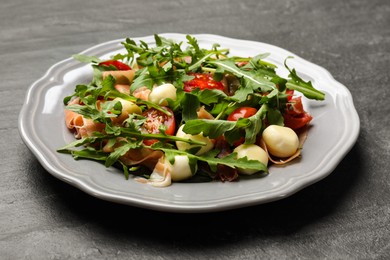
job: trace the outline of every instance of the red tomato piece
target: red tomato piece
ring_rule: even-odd
[[[301,97],[298,97],[291,99],[289,103],[287,103],[287,106],[284,115],[283,114],[284,119],[284,123],[286,127],[290,127],[294,130],[296,130],[304,126],[309,123],[312,119],[312,116],[304,110],[302,102]]]
[[[119,70],[131,70],[131,67],[128,65],[120,61],[116,60],[109,60],[99,63],[99,66],[109,66],[111,65],[115,67]]]
[[[228,116],[227,120],[230,121],[236,121],[240,118],[247,118],[255,114],[256,114],[257,110],[256,108],[250,107],[240,107],[236,109]]]
[[[224,90],[224,86],[221,82],[214,80],[211,74],[201,73],[190,73],[189,75],[194,77],[193,79],[188,81],[184,82],[184,91],[189,92],[193,91],[194,89],[199,88],[200,90],[209,89],[213,89]]]
[[[294,90],[288,89],[286,89],[286,94],[288,95],[287,99],[288,101],[292,100],[294,94]]]
[[[166,114],[154,108],[151,108],[143,112],[143,114],[142,114],[146,119],[145,123],[142,126],[141,132],[146,133],[153,134],[157,134],[161,132],[159,130],[164,124],[165,128],[165,133],[168,135],[174,135],[175,133],[175,129],[176,125],[173,111],[166,107],[162,107],[171,113],[171,117]],[[154,143],[158,141],[159,140],[151,139],[146,139],[145,141],[144,139],[144,144],[148,145],[152,145]]]
[[[304,113],[305,113],[303,106],[301,97],[300,96],[292,99],[286,104],[286,113],[287,113],[293,116],[298,116]]]
[[[256,114],[257,111],[258,110],[252,107],[240,107],[236,109],[228,116],[227,120],[230,121],[236,121],[240,118],[247,118]],[[244,143],[245,139],[244,137],[241,137],[239,140],[233,143],[233,146],[237,147],[238,146]]]

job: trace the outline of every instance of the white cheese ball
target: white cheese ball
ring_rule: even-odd
[[[233,152],[237,153],[237,158],[242,158],[247,157],[248,160],[256,160],[262,163],[267,166],[268,162],[268,156],[266,152],[259,146],[254,144],[241,144],[234,149]],[[239,168],[238,170],[240,173],[250,175],[255,173],[259,171],[256,170]]]
[[[172,181],[181,181],[190,178],[194,174],[191,169],[189,160],[188,156],[184,155],[177,155],[176,154],[174,163],[172,166],[170,163],[166,158],[165,162],[171,165],[170,174],[171,172],[171,177]]]
[[[192,145],[188,143],[180,141],[176,141],[176,145],[178,149],[178,150],[185,151],[195,147],[201,147],[196,154],[196,155],[200,155],[205,153],[209,151],[214,148],[214,144],[208,137],[204,137],[202,133],[195,135],[188,134],[184,132],[183,133],[184,123],[178,130],[176,134],[177,137],[184,138],[188,139],[205,143],[207,145],[202,146],[198,145]]]
[[[291,128],[275,125],[270,125],[262,132],[262,137],[268,149],[269,153],[277,157],[284,158],[292,156],[297,150],[299,146],[299,139],[297,135]]]
[[[168,106],[167,98],[174,100],[176,100],[177,95],[176,94],[176,90],[175,86],[169,83],[154,87],[149,95],[148,100],[148,101],[158,105],[164,106]]]
[[[120,102],[122,106],[122,110],[120,115],[116,118],[112,118],[113,122],[120,123],[127,119],[129,116],[129,115],[134,113],[137,114],[141,114],[142,112],[141,108],[139,106],[132,102],[121,98],[116,98],[112,101],[115,102]]]
[[[134,113],[138,114],[142,114],[142,111],[140,107],[134,103],[130,101],[120,98],[116,98],[112,101],[116,102],[120,102],[122,106],[122,113],[128,114],[132,114]]]
[[[165,187],[170,185],[172,181],[182,181],[189,178],[193,176],[197,169],[197,166],[191,167],[189,157],[185,155],[177,155],[174,157],[174,161],[173,166],[170,162],[165,156],[161,157],[157,163],[148,181],[151,185],[158,187]]]

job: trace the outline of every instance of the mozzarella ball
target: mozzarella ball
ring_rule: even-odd
[[[176,100],[176,88],[171,84],[169,83],[154,87],[149,95],[148,100],[148,101],[158,105],[164,106],[168,106],[167,98],[174,100]]]
[[[191,169],[189,160],[188,156],[184,155],[177,155],[176,154],[174,163],[171,167],[171,177],[172,181],[181,181],[190,178],[194,174]],[[170,163],[166,158],[165,162],[170,164]]]
[[[120,98],[116,98],[112,101],[116,102],[120,102],[122,106],[122,113],[132,114],[134,113],[138,114],[142,114],[142,111],[140,107],[134,103],[130,101]]]
[[[112,101],[115,102],[120,102],[122,106],[122,110],[120,115],[116,118],[113,118],[113,122],[118,123],[120,123],[127,119],[129,115],[134,113],[139,114],[143,113],[142,112],[141,108],[139,106],[132,102],[121,98],[116,98]]]
[[[207,145],[202,146],[198,145],[192,145],[188,143],[180,141],[176,141],[176,145],[178,149],[178,150],[185,151],[195,147],[200,147],[200,148],[196,154],[196,155],[200,155],[205,153],[209,151],[214,148],[214,144],[208,137],[204,137],[202,133],[195,135],[188,134],[184,132],[183,133],[184,123],[178,130],[176,134],[177,137],[184,138],[188,139],[205,143]]]
[[[268,156],[266,152],[259,146],[254,144],[241,144],[234,149],[233,152],[237,153],[237,158],[242,158],[247,157],[248,160],[256,160],[267,166],[268,162]],[[239,168],[238,170],[240,173],[250,175],[258,171],[256,170]]]
[[[270,125],[263,131],[262,136],[263,140],[267,147],[269,153],[277,157],[284,158],[292,156],[297,150],[299,146],[299,140],[297,135],[291,128],[275,125]]]

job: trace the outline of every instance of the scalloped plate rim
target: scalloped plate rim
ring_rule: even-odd
[[[321,162],[323,168],[316,171],[309,177],[292,179],[283,185],[268,192],[249,194],[244,192],[224,199],[215,199],[210,193],[210,199],[201,201],[184,200],[170,201],[163,198],[154,198],[150,200],[144,197],[133,194],[122,194],[100,186],[89,176],[80,176],[59,163],[50,161],[50,157],[56,158],[59,154],[55,151],[49,151],[43,147],[46,143],[39,138],[30,116],[32,107],[34,116],[40,116],[37,113],[38,105],[34,105],[33,98],[42,94],[48,86],[64,79],[54,77],[61,74],[66,68],[81,67],[80,63],[71,58],[65,59],[51,66],[43,76],[32,84],[27,93],[24,104],[19,115],[18,126],[21,137],[28,147],[47,171],[57,178],[74,186],[91,195],[104,200],[155,210],[173,212],[206,212],[219,211],[243,207],[274,201],[287,197],[312,184],[328,176],[351,149],[356,141],[360,130],[360,124],[358,115],[354,106],[351,94],[345,86],[335,80],[327,70],[279,47],[265,43],[254,41],[230,38],[222,36],[209,34],[193,34],[200,42],[205,41],[219,42],[223,40],[228,45],[247,44],[247,46],[258,46],[270,50],[278,50],[277,55],[288,54],[294,57],[294,65],[303,63],[308,66],[307,70],[311,70],[324,80],[336,85],[340,90],[340,97],[349,109],[341,112],[349,114],[344,116],[348,122],[345,126],[349,132],[347,136],[344,129],[343,144],[338,143],[337,155],[329,156],[330,163]],[[124,39],[118,39],[102,43],[89,48],[80,53],[92,55],[99,53],[105,54],[121,48],[120,42]],[[159,34],[160,36],[177,40],[185,40],[185,34],[169,33]],[[146,41],[151,40],[153,36],[149,36],[132,38],[137,41],[142,40]],[[213,182],[217,187],[221,185],[232,185],[225,183]],[[74,163],[83,163],[78,160]]]

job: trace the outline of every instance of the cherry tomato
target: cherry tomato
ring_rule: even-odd
[[[258,110],[252,107],[240,107],[236,109],[228,116],[227,120],[230,121],[236,121],[240,118],[247,118],[255,114],[256,114],[257,111]]]
[[[289,103],[287,103],[287,105],[284,115],[283,113],[285,127],[286,126],[291,128],[294,130],[296,130],[304,126],[309,123],[312,119],[312,116],[304,110],[302,102],[301,97],[297,97],[292,99],[291,99]]]
[[[301,97],[296,97],[292,99],[286,104],[286,113],[291,115],[294,116],[298,116],[304,113],[305,113],[302,102]]]
[[[224,86],[221,82],[214,80],[211,74],[199,73],[190,73],[189,75],[194,77],[193,79],[188,81],[184,82],[184,91],[189,92],[190,92],[195,89],[198,88],[201,90],[208,89],[213,89],[224,90]]]
[[[171,113],[171,117],[166,114],[154,108],[151,108],[143,112],[142,114],[146,119],[145,123],[142,125],[141,132],[146,133],[153,134],[157,134],[161,132],[159,130],[163,124],[165,127],[165,133],[168,135],[174,135],[175,133],[175,129],[176,125],[174,115],[171,109],[170,109],[166,107],[162,107],[166,110]],[[146,139],[145,141],[144,139],[144,144],[148,145],[152,145],[154,143],[158,141],[159,140],[151,139]]]
[[[286,94],[288,95],[287,100],[289,101],[293,98],[294,90],[288,89],[286,89]]]
[[[108,61],[101,62],[100,61],[99,66],[103,65],[104,66],[109,66],[111,65],[115,67],[119,70],[131,70],[131,67],[128,65],[120,61],[116,60],[106,60]]]
[[[240,107],[236,109],[228,116],[227,120],[230,121],[236,121],[240,118],[247,118],[256,114],[257,111],[258,110],[252,107]],[[233,146],[237,147],[238,146],[244,143],[245,139],[246,138],[242,137],[240,139],[233,143]]]

